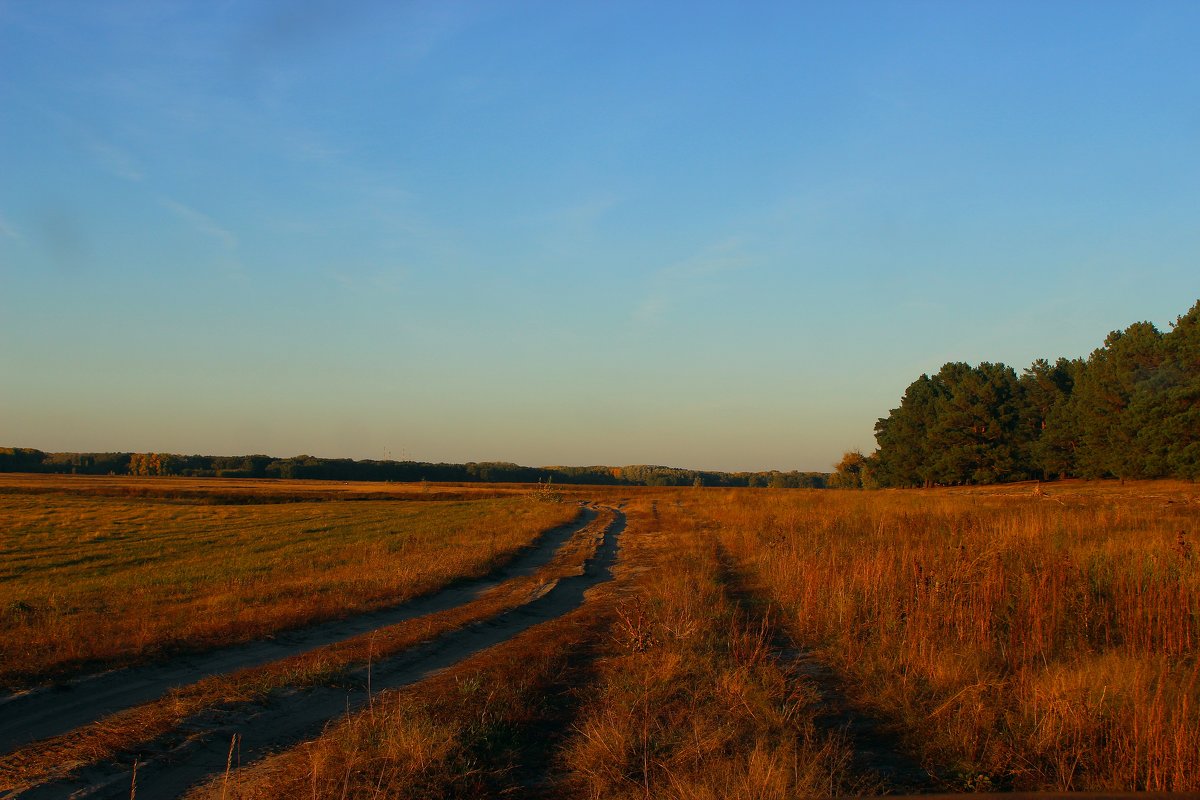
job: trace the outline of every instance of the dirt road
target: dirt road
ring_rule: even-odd
[[[366,687],[352,688],[320,688],[277,695],[267,703],[225,711],[209,711],[189,721],[190,738],[172,747],[150,748],[138,762],[136,796],[141,800],[162,800],[178,797],[191,786],[226,769],[232,742],[236,741],[237,760],[243,764],[318,734],[328,721],[365,706],[370,696]],[[538,624],[562,616],[583,604],[585,591],[611,578],[626,518],[616,509],[594,556],[585,563],[583,574],[560,579],[551,589],[526,604],[482,622],[452,632],[371,666],[370,692],[413,684],[486,648],[501,643]],[[85,769],[71,780],[46,784],[17,795],[24,800],[71,797],[95,800],[129,798],[133,781],[133,764],[107,763]]]
[[[530,575],[548,564],[562,545],[597,518],[597,511],[584,507],[576,521],[543,533],[532,546],[517,555],[511,562],[482,578],[457,582],[442,590],[389,608],[283,632],[272,638],[171,659],[166,663],[116,670],[76,678],[62,684],[0,698],[0,754],[8,753],[26,744],[60,734],[95,721],[107,715],[161,697],[172,688],[188,685],[210,676],[256,666],[341,641],[402,621],[464,605],[511,578]]]

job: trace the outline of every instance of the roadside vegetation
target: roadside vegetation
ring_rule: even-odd
[[[188,724],[206,712],[230,713],[247,704],[267,702],[274,692],[320,686],[343,686],[367,683],[371,664],[450,632],[522,605],[543,592],[561,577],[578,574],[584,561],[594,554],[599,535],[612,519],[609,511],[578,532],[558,551],[552,561],[532,575],[513,578],[484,593],[478,599],[447,610],[414,618],[343,641],[256,667],[213,676],[169,692],[160,699],[116,713],[52,739],[37,742],[0,757],[0,792],[65,778],[90,765],[113,759],[133,760],[137,753],[166,749],[185,738]]]
[[[630,514],[630,525],[645,532],[629,540],[639,550],[629,558],[642,566],[615,607],[616,618],[593,684],[579,690],[583,700],[573,734],[561,753],[560,791],[564,796],[595,798],[725,798],[750,800],[837,795],[850,788],[849,753],[839,738],[819,731],[813,721],[820,708],[815,688],[786,662],[773,646],[775,633],[769,619],[753,619],[732,598],[718,558],[717,542],[697,526],[678,500],[653,502],[639,515]]]
[[[2,590],[75,582],[74,612],[119,638],[139,629],[118,627],[136,609],[165,614],[175,601],[199,615],[209,594],[287,605],[303,594],[327,598],[321,614],[368,607],[496,564],[544,529],[575,515],[577,499],[622,504],[626,522],[612,581],[590,588],[582,608],[531,628],[406,689],[378,692],[365,709],[331,721],[316,740],[217,776],[196,796],[281,797],[785,798],[912,791],[1200,790],[1200,488],[1194,482],[1066,482],[894,491],[781,491],[765,489],[544,486],[517,496],[462,502],[311,502],[229,506],[165,500],[0,493],[0,509],[21,522],[25,547],[5,530]],[[361,685],[387,659],[431,638],[524,604],[594,553],[604,513],[536,575],[510,581],[470,603],[251,670],[214,677],[0,760],[0,773],[36,781],[80,764],[155,756],[200,715],[313,687]],[[880,747],[908,770],[879,770]],[[12,625],[3,629],[5,652],[17,652]],[[68,530],[99,531],[90,542]]]
[[[611,612],[587,606],[556,620],[541,625],[410,688],[378,695],[367,709],[333,723],[321,737],[240,770],[216,777],[187,796],[193,799],[218,797],[251,800],[296,797],[326,798],[377,797],[410,800],[462,797],[540,796],[545,790],[550,762],[577,705],[572,687],[590,682],[594,648],[610,624]]]
[[[1075,484],[929,492],[711,493],[696,505],[719,526],[721,540],[778,606],[789,631],[848,681],[860,706],[884,718],[940,778],[959,789],[1058,789],[1195,791],[1200,788],[1200,652],[1200,494],[1194,484]]]
[[[729,596],[714,542],[675,504],[643,499],[626,509],[629,523],[616,583],[596,589],[584,607],[562,619],[539,626],[413,688],[380,695],[371,707],[331,725],[321,737],[254,766],[217,777],[192,797],[390,797],[509,796],[619,798],[781,798],[830,794],[847,788],[848,752],[839,738],[819,731],[814,724],[815,690],[773,650],[771,623],[750,618]]]
[[[254,639],[282,629],[393,604],[433,590],[459,578],[481,576],[531,542],[542,531],[573,519],[579,509],[565,504],[540,503],[521,496],[463,502],[306,502],[223,505],[154,499],[0,492],[0,647],[0,687],[17,688],[84,669],[134,663],[185,650],[198,650]]]

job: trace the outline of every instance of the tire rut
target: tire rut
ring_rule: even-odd
[[[818,709],[813,721],[817,729],[827,734],[843,737],[851,751],[851,770],[857,778],[881,782],[889,793],[918,794],[934,791],[944,787],[920,763],[903,749],[900,738],[887,729],[882,721],[855,708],[846,694],[843,682],[836,672],[807,649],[796,644],[777,625],[771,625],[774,632],[772,646],[774,657],[782,664],[809,681],[818,699]],[[764,602],[749,589],[724,547],[716,543],[723,582],[730,597],[748,614],[765,622]]]
[[[546,565],[572,536],[595,522],[599,512],[584,506],[574,522],[543,532],[532,544],[506,564],[480,578],[458,581],[433,593],[386,608],[281,632],[267,639],[176,657],[166,662],[114,670],[78,677],[54,686],[32,690],[0,699],[0,756],[30,743],[56,736],[120,711],[158,698],[173,688],[188,685],[208,677],[257,666],[367,633],[372,630],[463,605],[512,578],[531,575]]]
[[[625,515],[611,508],[613,516],[594,555],[584,563],[583,574],[559,579],[550,589],[524,605],[441,636],[349,675],[361,685],[282,692],[267,702],[230,710],[210,710],[189,721],[190,736],[182,742],[166,743],[132,763],[111,762],[83,769],[73,779],[47,783],[10,796],[29,800],[70,797],[106,800],[130,797],[135,762],[137,766],[136,795],[140,800],[164,800],[177,797],[199,782],[225,771],[234,752],[235,764],[246,763],[319,734],[327,722],[364,707],[375,692],[411,685],[539,624],[563,616],[583,604],[585,591],[610,579],[619,550],[619,538],[625,527]]]

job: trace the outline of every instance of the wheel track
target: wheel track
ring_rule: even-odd
[[[817,729],[827,734],[843,737],[851,751],[851,769],[856,778],[882,783],[888,792],[915,793],[934,791],[942,787],[917,759],[906,752],[899,737],[887,729],[881,720],[856,708],[850,701],[840,676],[808,649],[797,645],[777,624],[768,624],[770,603],[755,594],[749,587],[746,575],[740,572],[733,558],[719,541],[714,540],[719,567],[727,593],[751,619],[772,629],[772,657],[788,669],[803,676],[815,690],[818,700],[818,711],[813,721]]]
[[[163,663],[119,669],[78,677],[55,686],[37,689],[0,698],[0,756],[27,744],[56,736],[119,711],[159,698],[173,688],[188,685],[208,677],[254,667],[358,636],[379,628],[464,605],[512,578],[530,575],[547,565],[567,540],[596,521],[599,512],[584,506],[575,522],[546,531],[514,559],[483,577],[456,582],[438,591],[387,608],[282,632],[271,638],[177,657]]]
[[[178,797],[194,784],[226,770],[232,742],[236,741],[235,758],[243,764],[316,735],[328,721],[364,707],[373,693],[416,683],[485,649],[505,641],[538,624],[560,617],[582,605],[585,591],[612,578],[612,569],[618,554],[620,536],[626,525],[624,514],[612,508],[613,516],[594,555],[584,563],[583,574],[559,579],[553,587],[522,606],[446,634],[371,666],[367,690],[367,668],[350,673],[364,685],[288,692],[274,697],[270,702],[229,711],[211,710],[189,720],[190,737],[167,750],[151,754],[138,763],[136,796],[141,800],[162,800]],[[66,797],[105,800],[129,797],[133,779],[133,764],[112,762],[85,768],[71,779],[45,784],[7,797],[35,800]]]

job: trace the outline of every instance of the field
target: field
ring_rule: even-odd
[[[1200,555],[1193,550],[1200,507],[1192,484],[1151,484],[1095,487],[1084,484],[1014,489],[817,495],[800,504],[780,496],[764,502],[735,497],[708,507],[715,533],[765,597],[778,606],[781,625],[848,681],[860,702],[892,725],[912,751],[944,777],[971,788],[1196,790],[1200,785],[1200,668],[1196,657],[1200,636]]]
[[[164,797],[444,797],[467,796],[746,798],[1017,790],[1200,791],[1200,488],[1190,483],[1076,483],[886,492],[565,487],[555,493],[520,487],[48,478],[24,475],[0,483],[0,600],[3,679],[17,692],[0,701],[0,716],[63,716],[63,697],[83,705],[79,724],[0,748],[0,789],[15,796]],[[88,711],[85,699],[109,679],[88,674],[116,666],[118,683],[153,688],[143,699]],[[214,674],[186,671],[211,653],[244,652],[290,639],[295,645],[287,657],[250,659]],[[345,634],[310,647],[303,636],[342,617]]]
[[[570,520],[575,510],[490,491],[474,502],[464,490],[440,488],[424,495],[421,503],[371,499],[343,502],[307,500],[308,496],[380,497],[379,487],[301,482],[244,486],[228,480],[210,488],[203,481],[127,479],[33,480],[5,475],[0,486],[0,660],[0,687],[16,688],[90,667],[114,666],[189,649],[204,649],[260,637],[287,628],[399,602],[439,587],[456,578],[481,575],[531,541],[538,532]]]

